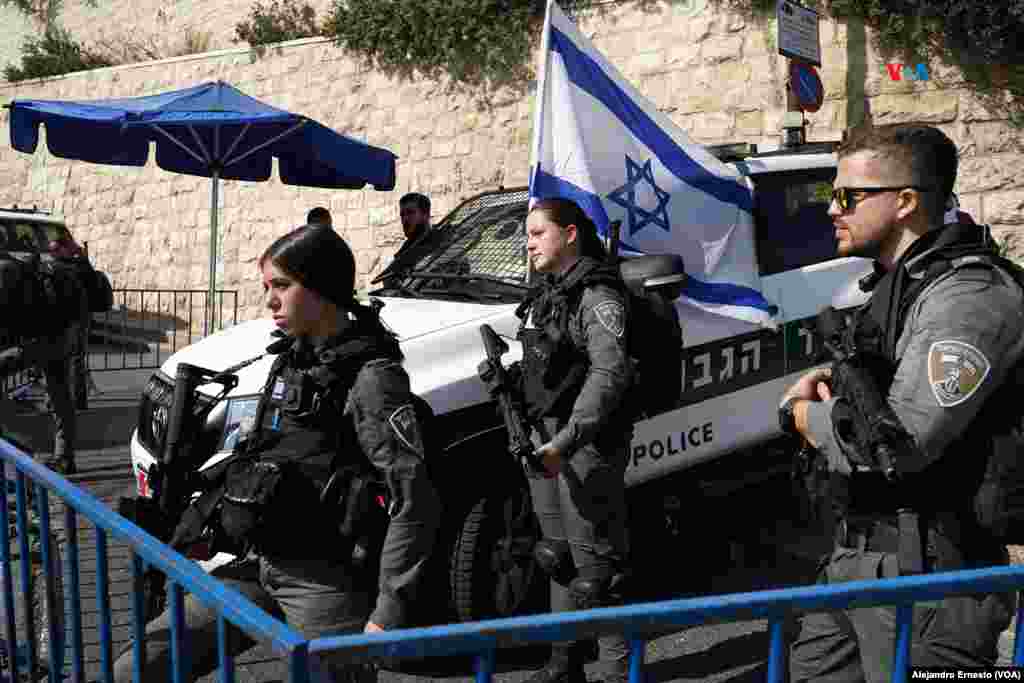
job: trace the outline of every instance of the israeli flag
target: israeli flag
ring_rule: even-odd
[[[771,326],[776,309],[762,295],[757,267],[752,212],[752,187],[750,181],[691,141],[683,131],[636,90],[579,31],[553,0],[549,0],[543,36],[544,59],[535,111],[530,186],[531,201],[552,196],[574,199],[593,219],[603,237],[607,235],[609,222],[621,219],[620,248],[624,254],[677,253],[683,257],[689,278],[682,299],[687,303],[713,313]]]

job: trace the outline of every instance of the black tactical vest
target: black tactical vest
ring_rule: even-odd
[[[314,557],[330,551],[338,533],[338,511],[322,498],[328,482],[337,470],[372,471],[372,467],[358,444],[351,421],[343,417],[346,399],[360,369],[372,359],[401,359],[396,340],[376,331],[354,327],[314,349],[301,339],[275,359],[255,415],[256,427],[243,446],[246,457],[227,473],[227,505],[233,491],[247,492],[238,498],[253,497],[253,519],[249,522],[256,531],[250,540],[260,553],[278,557]],[[231,512],[241,519],[238,509]],[[260,504],[266,509],[254,510]]]
[[[879,371],[874,375],[885,380],[880,388],[887,395],[896,370],[896,346],[908,313],[919,295],[933,282],[953,267],[999,267],[1016,278],[1019,274],[1015,267],[997,255],[986,226],[952,224],[923,235],[906,252],[891,271],[868,276],[876,281],[870,301],[856,311],[843,346],[870,355]],[[997,448],[1012,448],[1016,459],[1017,439],[1015,434],[1020,422],[1020,410],[1009,420],[1006,411],[992,409],[1019,394],[1021,381],[1011,376],[988,400],[964,434],[947,447],[946,452],[909,481],[888,485],[872,472],[850,487],[850,512],[892,511],[900,507],[911,507],[923,512],[940,506],[944,510],[960,510],[965,519],[974,520],[975,497],[986,477],[986,468]],[[912,277],[906,265],[917,258],[910,269],[921,277]],[[943,457],[948,453],[966,457]]]
[[[544,283],[532,291],[516,310],[516,314],[522,321],[517,336],[523,346],[523,394],[528,416],[532,420],[544,417],[567,419],[589,368],[589,361],[585,350],[576,347],[569,334],[569,318],[578,308],[584,287],[605,284],[620,290],[625,289],[617,268],[588,257],[582,257],[564,279],[557,280],[548,275]],[[527,316],[533,325],[526,328]]]

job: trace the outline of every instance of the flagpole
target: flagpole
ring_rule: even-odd
[[[541,163],[544,116],[548,105],[547,98],[548,93],[547,87],[550,70],[550,44],[552,8],[555,4],[555,0],[548,0],[546,7],[541,40],[541,52],[542,60],[538,78],[537,94],[535,102],[532,153],[530,180],[530,193],[531,201],[534,196],[533,191],[534,176]]]

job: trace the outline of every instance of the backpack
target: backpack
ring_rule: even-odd
[[[619,270],[627,297],[627,314],[629,319],[627,347],[634,364],[635,380],[630,399],[637,405],[636,418],[648,418],[672,410],[678,406],[682,391],[682,365],[684,361],[682,329],[674,300],[656,288],[645,289],[645,285],[676,284],[685,278],[681,257],[675,255],[650,255],[619,260]]]
[[[683,337],[675,301],[656,289],[644,288],[654,285],[679,283],[684,277],[681,258],[676,255],[649,255],[618,260],[618,267],[598,262],[567,284],[566,296],[570,301],[570,309],[575,310],[585,287],[601,284],[614,288],[623,295],[628,319],[626,347],[634,367],[634,383],[624,404],[632,406],[631,419],[646,419],[678,407],[682,388]],[[562,404],[570,391],[582,383],[586,368],[576,365],[549,399],[549,407]],[[523,319],[533,299],[529,296],[516,312]],[[559,322],[564,326],[568,322],[564,315]],[[547,408],[540,408],[537,413],[548,413]],[[562,329],[563,336],[568,336],[568,329]]]
[[[24,260],[7,255],[0,255],[0,315],[4,321],[17,321],[20,326],[9,325],[10,332],[17,337],[29,337],[53,334],[62,331],[81,316],[82,285],[73,270],[53,262],[42,261],[36,257]]]
[[[61,263],[73,268],[85,288],[88,301],[89,313],[102,313],[110,311],[113,307],[113,288],[107,275],[101,271],[96,269],[85,259],[63,259]]]

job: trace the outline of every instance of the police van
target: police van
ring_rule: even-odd
[[[712,549],[722,549],[733,534],[750,533],[759,515],[742,512],[741,491],[769,491],[764,482],[788,475],[793,446],[779,432],[776,407],[782,390],[806,369],[821,362],[819,340],[808,323],[824,306],[852,307],[865,299],[856,282],[872,269],[867,259],[835,257],[835,231],[827,212],[836,164],[834,143],[811,143],[762,153],[750,144],[710,147],[710,151],[739,170],[755,191],[754,227],[763,295],[778,308],[774,330],[690,308],[680,313],[684,323],[683,388],[677,409],[637,422],[626,473],[636,562],[665,565],[671,543],[704,559],[670,568],[674,583],[686,584],[688,572],[705,575],[713,570]],[[450,616],[464,621],[510,615],[533,609],[543,581],[533,564],[531,548],[538,535],[523,475],[509,453],[501,419],[476,371],[484,356],[479,329],[485,322],[510,343],[505,364],[520,359],[515,309],[529,285],[525,229],[528,195],[526,187],[484,193],[460,204],[436,226],[430,240],[387,269],[384,285],[369,294],[382,305],[381,318],[400,338],[413,390],[428,402],[437,416],[432,427],[441,444],[431,456],[445,508],[443,543],[439,545],[437,579],[446,583]],[[239,324],[174,353],[150,379],[142,397],[139,423],[130,441],[138,497],[152,497],[149,472],[164,450],[176,365],[183,362],[218,371],[260,354],[272,340],[273,322],[265,318]],[[272,359],[268,357],[240,370],[237,388],[211,409],[197,444],[206,468],[227,457],[240,435],[250,428]],[[219,386],[202,387],[200,401],[212,402]],[[772,512],[787,504],[779,499],[762,501]]]

